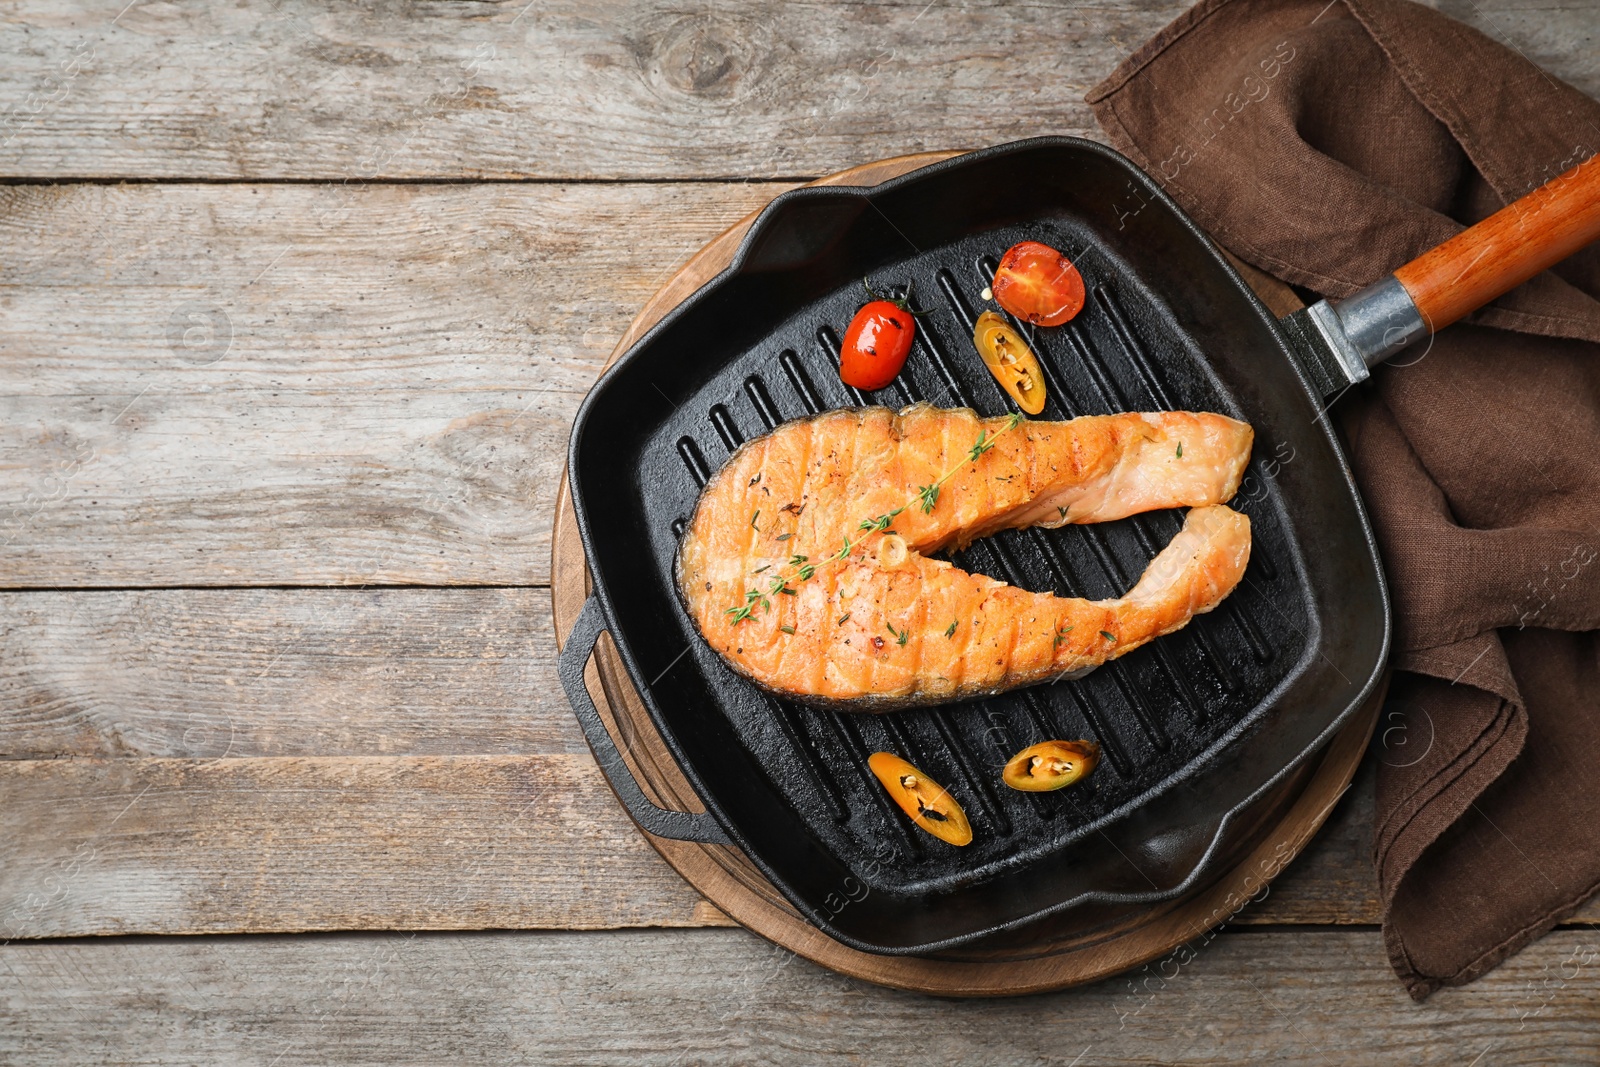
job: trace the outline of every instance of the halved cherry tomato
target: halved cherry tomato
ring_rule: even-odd
[[[992,286],[993,297],[1003,309],[1031,324],[1043,326],[1059,326],[1077,315],[1085,302],[1085,287],[1080,273],[1066,257],[1056,250],[1039,242],[1025,241],[1015,245],[1004,254],[996,271]]]
[[[845,384],[869,391],[886,387],[901,370],[911,347],[915,329],[915,315],[919,313],[910,306],[911,293],[909,285],[906,298],[901,300],[887,298],[873,291],[864,281],[868,294],[875,298],[858,311],[845,332],[841,347],[840,377]]]
[[[963,809],[943,788],[901,757],[885,752],[877,752],[868,757],[869,766],[896,804],[923,830],[952,845],[961,846],[969,844],[974,836]]]
[[[988,311],[979,316],[974,333],[974,343],[985,364],[1002,387],[1026,414],[1036,415],[1043,411],[1046,398],[1045,385],[1036,356],[1018,332],[999,313]]]
[[[1002,776],[1005,784],[1020,791],[1050,791],[1071,785],[1090,774],[1098,764],[1100,746],[1090,741],[1064,741],[1052,740],[1033,745],[1016,754],[1006,763]]]

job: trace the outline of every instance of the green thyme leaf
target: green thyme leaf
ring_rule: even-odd
[[[975,461],[995,446],[995,439],[988,436],[986,431],[980,431],[979,437],[968,453],[969,461]],[[1023,417],[1020,412],[1013,412],[1001,433],[1014,429],[1021,422]],[[998,433],[994,436],[998,438]]]
[[[968,456],[969,461],[974,462],[985,453],[993,448],[993,444],[988,441],[986,431],[980,431],[979,437],[975,443],[969,451]]]
[[[936,483],[918,488],[918,495],[925,514],[930,514],[936,506],[940,492],[940,485]]]
[[[794,627],[786,625],[781,625],[779,629],[789,635],[794,635],[796,631],[795,631]]]
[[[901,508],[891,512],[885,513],[874,518],[862,520],[858,525],[858,530],[869,532],[877,532],[887,530],[895,517],[905,509]]]
[[[1102,630],[1099,632],[1102,637],[1109,641],[1115,642],[1117,639],[1115,635],[1106,631]]]
[[[836,625],[841,625],[849,619],[852,613],[847,611],[836,621]]]
[[[954,636],[958,626],[958,621],[953,621],[945,632],[945,637],[950,638]]]
[[[777,536],[775,540],[782,541],[786,541],[790,539],[793,535],[789,533],[785,533]]]
[[[886,622],[885,624],[890,633],[896,638],[897,642],[900,646],[904,646],[907,642],[909,637],[909,630],[903,631],[897,631],[892,624]]]
[[[760,512],[758,508],[753,514],[750,523],[751,528],[759,529],[757,522]]]
[[[1066,635],[1074,629],[1071,625],[1058,630],[1054,639],[1054,646],[1058,647],[1066,640]]]
[[[1064,520],[1068,516],[1069,507],[1062,507],[1058,506],[1057,510],[1060,518]]]
[[[1177,444],[1176,453],[1176,458],[1182,458],[1183,454],[1183,446],[1181,441]]]

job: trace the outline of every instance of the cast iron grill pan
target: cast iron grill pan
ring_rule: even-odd
[[[587,552],[612,634],[665,739],[723,827],[811,919],[848,943],[878,951],[925,951],[1023,922],[1089,894],[1103,900],[1171,895],[1194,878],[1229,812],[1288,768],[1352,706],[1374,673],[1388,628],[1368,532],[1337,450],[1262,308],[1187,221],[1157,193],[1127,206],[1130,164],[1089,143],[1052,138],[965,157],[872,190],[802,190],[779,199],[754,226],[735,265],[641,340],[586,402],[573,438],[573,489]],[[1046,372],[1050,419],[1129,410],[1187,409],[1222,412],[1256,425],[1257,445],[1235,506],[1251,517],[1254,547],[1244,581],[1219,609],[1081,679],[1027,688],[989,699],[876,715],[821,710],[770,696],[737,675],[699,638],[676,596],[673,557],[702,485],[740,444],[790,419],[838,407],[929,402],[995,416],[1011,409],[970,341],[999,254],[1023,238],[1065,250],[1086,279],[1086,308],[1065,328],[1025,331]],[[1034,590],[1098,599],[1123,594],[1181,525],[1181,512],[1158,512],[1107,524],[1003,532],[951,557],[956,564]],[[914,289],[925,309],[905,371],[886,389],[865,395],[837,378],[839,336],[861,303],[864,274],[879,288]],[[902,755],[947,786],[966,808],[976,835],[968,848],[952,848],[912,827],[867,770],[866,756],[881,749]],[[999,766],[1022,746],[1050,738],[1097,740],[1105,758],[1086,783],[1054,794],[1022,794],[999,783]],[[1331,485],[1349,574],[1341,590],[1325,560],[1302,552],[1311,497],[1328,498]],[[983,181],[998,167],[1040,175],[1031,192]],[[1330,613],[1329,597],[1362,600],[1369,635],[1348,634],[1351,604]],[[1241,768],[1227,759],[1264,732],[1284,735]],[[1292,713],[1302,728],[1262,730]],[[1264,376],[1282,397],[1263,398]]]
[[[1255,709],[1303,653],[1308,605],[1285,542],[1281,505],[1269,488],[1243,503],[1253,522],[1251,579],[1218,611],[1197,619],[1184,633],[1146,646],[1079,681],[1034,687],[983,701],[875,716],[821,710],[766,696],[730,704],[739,741],[765,766],[795,765],[804,772],[781,780],[787,801],[802,813],[827,812],[816,826],[836,855],[867,870],[870,887],[935,889],[1073,842],[1102,818],[1176,773]],[[975,308],[1000,252],[1027,236],[1063,248],[1082,248],[1084,236],[1056,226],[1005,228],[901,262],[881,273],[904,289],[907,276],[936,313],[922,319],[907,374],[869,396],[838,381],[838,323],[847,323],[862,301],[860,286],[848,287],[786,323],[744,360],[700,396],[715,400],[672,441],[677,423],[657,440],[684,460],[676,486],[651,486],[653,503],[677,514],[655,546],[667,575],[685,522],[710,470],[720,466],[738,445],[788,419],[832,408],[873,404],[898,408],[921,400],[993,414],[1008,412],[1003,394],[970,343]],[[1117,296],[1115,268],[1079,254],[1091,298],[1085,312],[1064,330],[1030,331],[1030,341],[1048,369],[1051,401],[1041,419],[1118,411],[1187,408],[1243,415],[1198,368],[1182,337],[1164,328],[1137,290]],[[1008,531],[951,557],[957,564],[1034,590],[1097,598],[1121,595],[1180,527],[1181,513],[1158,513],[1115,523],[1050,530]],[[922,839],[867,771],[866,757],[879,749],[901,754],[958,793],[974,822],[975,842],[960,850]],[[999,785],[998,768],[1019,749],[1042,739],[1093,738],[1103,746],[1107,766],[1082,788],[1045,796],[1017,792]],[[1294,627],[1257,625],[1270,599],[1293,620]],[[696,640],[693,651],[706,673],[720,673],[720,660]],[[1166,374],[1156,371],[1150,351],[1161,352]],[[751,688],[729,677],[729,689]]]

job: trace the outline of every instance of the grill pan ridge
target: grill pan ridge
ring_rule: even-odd
[[[1047,137],[963,156],[871,189],[801,189],[778,198],[754,224],[732,266],[649,332],[599,383],[578,416],[570,455],[574,504],[607,627],[666,744],[721,827],[809,919],[846,944],[876,952],[928,952],[1014,927],[1087,900],[1118,902],[1174,897],[1201,877],[1232,816],[1328,739],[1374,684],[1388,647],[1388,608],[1372,540],[1341,453],[1266,312],[1183,214],[1129,162],[1092,142]],[[1251,516],[1254,548],[1244,582],[1215,612],[1082,678],[939,707],[866,715],[810,707],[767,694],[720,662],[679,607],[673,573],[678,542],[704,481],[744,442],[791,419],[842,406],[932,404],[1000,415],[1010,407],[972,348],[971,330],[999,254],[1022,238],[1058,246],[1080,267],[1090,298],[1066,328],[1025,331],[1045,369],[1049,420],[1124,410],[1217,410],[1256,425],[1258,443],[1235,507]],[[1158,512],[1107,524],[1003,532],[950,557],[957,565],[1032,589],[1095,599],[1123,594],[1181,525],[1181,512]],[[862,274],[926,307],[906,369],[888,388],[866,395],[838,381],[838,335],[860,304]],[[952,789],[974,824],[974,844],[955,850],[909,826],[867,769],[866,756],[879,749],[900,754]],[[1084,737],[1101,743],[1105,759],[1086,782],[1055,794],[1022,794],[999,783],[1000,764],[1027,743]],[[1040,175],[1032,193],[996,193],[995,173]],[[1308,532],[1339,551],[1306,553]]]

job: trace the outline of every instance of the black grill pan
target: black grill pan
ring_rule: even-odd
[[[1386,594],[1371,532],[1324,409],[1329,359],[1271,316],[1197,227],[1143,173],[1114,151],[1076,138],[1044,138],[988,149],[925,168],[871,189],[806,188],[779,196],[754,223],[732,265],[653,328],[602,378],[579,411],[570,445],[570,486],[595,589],[562,653],[562,677],[597,755],[633,816],[653,834],[739,846],[812,923],[851,947],[882,953],[930,953],[1086,903],[1129,904],[1175,897],[1205,877],[1232,820],[1326,742],[1372,690],[1390,639]],[[1124,410],[1187,409],[1223,412],[1255,426],[1256,449],[1235,506],[1252,518],[1253,557],[1240,588],[1217,610],[1080,680],[1033,687],[992,699],[875,716],[818,710],[769,697],[729,670],[695,632],[673,588],[673,554],[703,482],[741,443],[789,419],[835,407],[927,401],[996,415],[1010,409],[971,346],[972,325],[998,256],[1025,237],[1061,248],[1081,269],[1090,297],[1070,325],[1031,336],[1048,374],[1049,420]],[[1100,525],[1001,533],[954,557],[956,564],[1032,589],[1096,598],[1122,594],[1179,528],[1182,514],[1167,511]],[[656,727],[708,810],[701,816],[652,807],[627,773],[584,688],[582,672],[600,630],[609,630]],[[869,396],[839,383],[837,339],[859,305],[863,275],[880,288],[914,286],[927,315],[901,377]],[[968,811],[976,838],[955,850],[912,828],[870,776],[865,757],[878,749],[902,754],[952,790]],[[999,784],[999,765],[1024,745],[1050,738],[1094,738],[1106,755],[1087,783],[1054,794],[1022,794]]]

